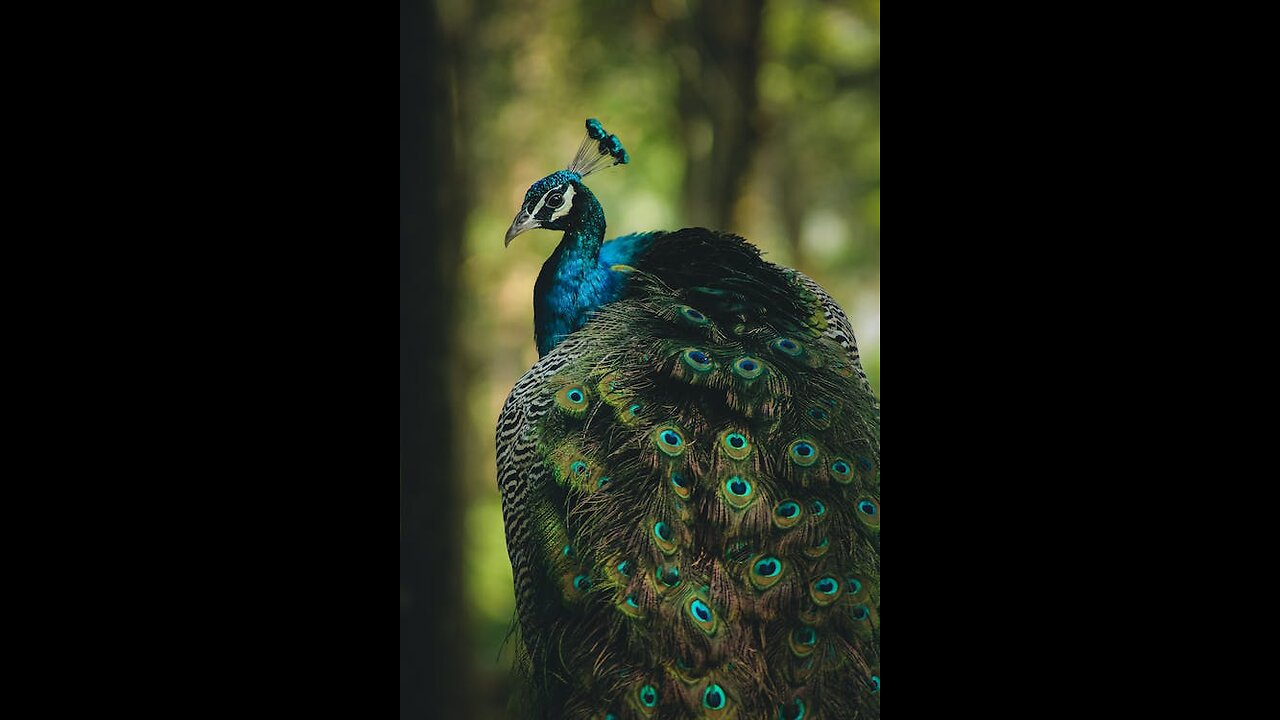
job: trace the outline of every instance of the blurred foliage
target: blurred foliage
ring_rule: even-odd
[[[532,288],[541,265],[561,238],[559,233],[540,231],[523,235],[505,250],[501,240],[530,183],[567,164],[583,135],[583,119],[594,116],[625,142],[632,164],[593,175],[588,182],[606,210],[609,237],[647,229],[674,229],[691,224],[683,200],[689,161],[708,154],[717,141],[713,128],[682,109],[680,83],[708,61],[694,17],[698,0],[653,0],[647,4],[614,0],[551,0],[535,3],[506,0],[441,0],[439,12],[455,47],[456,139],[469,206],[461,257],[458,343],[462,352],[455,379],[465,518],[464,576],[476,687],[493,707],[476,708],[477,717],[503,716],[510,646],[498,657],[513,616],[513,591],[495,477],[494,424],[507,392],[537,358],[532,335]],[[879,393],[880,172],[879,163],[879,0],[772,0],[763,4],[755,79],[756,106],[750,118],[749,162],[723,228],[742,235],[761,247],[771,261],[801,269],[826,287],[850,315],[869,377]]]

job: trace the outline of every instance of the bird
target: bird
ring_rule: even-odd
[[[703,228],[635,233],[605,241],[605,211],[582,180],[595,171],[631,162],[622,142],[593,117],[573,162],[529,186],[504,242],[537,227],[564,233],[534,284],[534,338],[540,359],[513,385],[496,425],[497,475],[513,581],[526,697],[520,700],[521,717],[614,720],[674,718],[879,718],[880,550],[879,403],[863,369],[848,317],[825,290],[801,272],[764,261],[758,248],[736,234]]]

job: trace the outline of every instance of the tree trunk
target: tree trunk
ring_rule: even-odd
[[[432,1],[400,0],[400,408],[400,706],[401,718],[432,718],[449,714],[444,708],[464,708],[468,699],[461,583],[461,492],[455,480],[449,365],[455,353],[453,313],[464,210],[454,180],[457,165],[453,150],[449,50]]]
[[[678,98],[686,156],[683,196],[685,224],[728,230],[733,226],[733,204],[740,194],[758,139],[757,115],[758,111],[757,73],[760,65],[763,0],[704,0],[692,7],[690,16],[676,27],[681,44],[676,53],[680,78]]]

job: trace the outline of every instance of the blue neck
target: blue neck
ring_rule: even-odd
[[[611,270],[601,262],[600,255],[605,229],[604,213],[598,202],[590,192],[584,189],[573,201],[582,205],[576,222],[566,231],[560,244],[543,265],[534,287],[535,336],[539,357],[544,356],[568,335],[583,326],[595,309],[620,297],[625,287],[625,275]]]

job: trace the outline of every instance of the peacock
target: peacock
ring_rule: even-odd
[[[534,330],[539,359],[515,384],[500,414],[496,433],[498,476],[530,697],[520,716],[604,720],[680,718],[879,718],[880,574],[879,404],[863,370],[848,318],[810,277],[762,260],[760,250],[737,235],[701,228],[639,233],[606,240],[603,207],[582,180],[594,171],[629,162],[627,149],[595,119],[586,120],[587,135],[569,166],[532,184],[504,242],[537,227],[563,232],[563,238],[543,266],[534,286]]]

